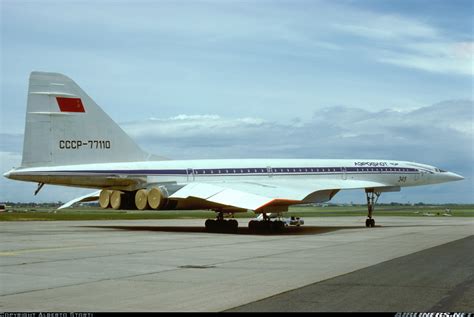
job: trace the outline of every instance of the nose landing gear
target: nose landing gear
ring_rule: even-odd
[[[381,192],[377,192],[372,189],[373,190],[366,189],[366,194],[368,210],[368,219],[366,219],[366,227],[374,227],[375,225],[375,221],[372,217],[373,211],[376,203],[381,194]]]

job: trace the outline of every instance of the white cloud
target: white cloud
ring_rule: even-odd
[[[404,40],[407,38],[417,39],[430,38],[434,38],[438,36],[438,31],[432,26],[408,18],[395,15],[389,15],[366,11],[362,11],[355,9],[349,9],[348,22],[342,23],[333,23],[333,27],[342,31],[350,33],[362,37],[366,37],[378,40],[386,40],[390,41],[397,40]]]
[[[124,129],[129,133],[137,138],[144,138],[148,139],[157,138],[171,138],[176,139],[189,138],[193,138],[193,144],[202,144],[201,140],[206,139],[215,135],[216,131],[219,131],[220,139],[224,136],[234,135],[236,132],[241,134],[247,134],[267,123],[266,121],[258,118],[247,117],[234,119],[226,118],[222,118],[217,115],[188,115],[182,114],[180,115],[165,119],[151,118],[144,122],[131,122],[123,124]],[[200,140],[194,139],[195,136],[199,136]]]
[[[433,165],[462,174],[467,180],[451,185],[445,185],[426,190],[419,190],[412,200],[443,202],[439,199],[449,199],[453,202],[472,202],[474,147],[473,115],[474,102],[462,100],[444,102],[410,111],[398,111],[390,109],[371,111],[341,106],[317,110],[312,119],[306,122],[297,121],[273,122],[258,118],[228,118],[215,115],[180,115],[165,119],[156,118],[120,124],[143,148],[151,153],[177,159],[222,158],[370,158],[408,160]],[[31,194],[34,190],[34,185],[10,181],[3,178],[0,182],[1,193],[0,200],[14,196],[25,201],[36,199],[66,200],[81,195],[85,191],[68,189],[61,192],[60,188],[50,187],[35,199]],[[4,151],[0,152],[3,172],[20,163],[21,142],[19,137],[11,139],[18,144],[11,144],[7,146],[19,152]],[[392,200],[405,199],[411,196],[404,191],[400,196],[390,196]]]
[[[472,42],[470,45],[466,42],[455,42],[451,43],[439,42],[432,42],[428,43],[407,43],[402,46],[412,52],[407,53],[391,52],[386,52],[385,56],[381,56],[378,61],[386,63],[438,73],[450,73],[470,76],[474,75],[473,64]],[[471,48],[471,54],[468,53]]]
[[[256,118],[225,118],[210,115],[200,116],[182,116],[166,119],[131,122],[123,124],[124,129],[143,144],[146,148],[159,154],[176,158],[261,157],[325,157],[374,157],[426,161],[433,164],[448,164],[453,154],[461,160],[472,159],[472,142],[474,135],[472,124],[473,116],[473,102],[460,100],[440,103],[435,105],[404,112],[388,109],[372,112],[357,108],[341,107],[324,108],[315,112],[313,118],[309,121],[270,122]],[[427,153],[434,154],[430,158]]]
[[[474,55],[474,41],[466,42],[458,42],[454,47],[454,54],[461,58],[465,58],[471,60],[471,63]]]
[[[432,76],[427,81],[424,72],[433,72],[437,75],[468,74],[472,72],[472,43],[464,36],[438,28],[420,19],[376,12],[334,2],[297,3],[291,6],[282,2],[246,2],[216,3],[187,1],[180,4],[165,2],[129,4],[111,1],[94,5],[94,11],[84,2],[62,3],[56,1],[19,3],[5,2],[4,40],[3,101],[3,131],[17,131],[24,121],[23,108],[26,102],[27,76],[32,69],[62,72],[74,79],[101,105],[110,107],[108,112],[118,121],[141,119],[142,113],[152,116],[170,116],[180,113],[192,114],[198,108],[199,113],[217,113],[235,117],[239,115],[270,118],[276,120],[292,116],[307,117],[320,105],[348,104],[362,107],[369,105],[407,106],[407,102],[418,105],[448,98],[467,98],[472,95],[470,79],[447,76]],[[130,111],[130,105],[140,107],[140,111]]]
[[[394,15],[382,14],[375,12],[357,10],[350,8],[346,23],[333,23],[332,26],[335,30],[365,39],[370,40],[370,44],[362,49],[379,62],[409,68],[438,73],[473,76],[473,42],[454,39],[452,34],[446,35],[439,29],[429,24],[405,17]]]

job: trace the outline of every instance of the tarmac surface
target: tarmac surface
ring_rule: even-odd
[[[231,312],[336,312],[359,311],[371,312],[386,311],[399,312],[408,310],[418,312],[474,312],[474,259],[472,255],[474,248],[474,236],[462,239],[382,263],[347,274],[258,301],[229,310]]]
[[[285,311],[473,311],[474,273],[472,252],[474,243],[474,219],[451,217],[376,217],[377,227],[365,228],[365,217],[329,217],[325,218],[306,218],[304,227],[291,229],[284,234],[264,235],[250,234],[246,228],[248,220],[238,218],[241,228],[237,234],[206,233],[203,228],[204,220],[64,221],[0,222],[0,311]]]

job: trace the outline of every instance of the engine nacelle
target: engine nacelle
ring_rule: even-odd
[[[99,201],[100,207],[104,209],[108,208],[119,209],[139,209],[137,210],[153,209],[157,210],[162,209],[173,209],[176,205],[176,201],[168,199],[168,193],[165,187],[154,187],[150,189],[141,189],[135,192],[122,191],[118,190],[111,190],[105,189],[100,192]]]
[[[109,207],[110,203],[110,197],[113,191],[104,189],[100,193],[99,200],[99,204],[102,209],[106,209]]]
[[[113,209],[117,210],[122,209],[136,209],[134,202],[134,199],[133,192],[126,192],[115,190],[114,190],[110,196],[110,205]]]
[[[151,209],[164,209],[168,203],[168,194],[166,190],[166,189],[159,187],[152,187],[148,192],[147,196],[147,200],[148,204]]]
[[[139,189],[135,194],[135,206],[136,206],[138,210],[144,210],[148,208],[148,190],[146,189]]]

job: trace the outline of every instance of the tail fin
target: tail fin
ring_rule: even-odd
[[[140,161],[147,160],[148,154],[142,151],[138,146],[76,83],[62,74],[41,72],[32,72],[29,81],[26,121],[24,138],[22,167],[63,165],[97,163]]]

